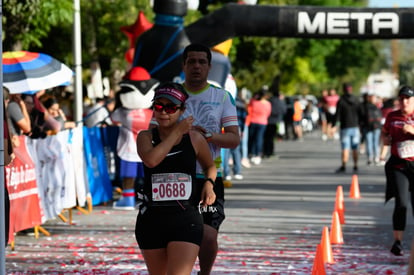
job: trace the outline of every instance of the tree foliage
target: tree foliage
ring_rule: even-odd
[[[400,77],[400,82],[401,84],[410,85],[414,85],[414,40],[410,40],[405,42],[406,43],[402,43],[397,40],[393,42],[397,45],[397,51],[398,51],[397,55],[399,55],[400,59],[400,64],[398,68],[398,73]],[[390,40],[389,43],[387,44],[390,44]]]
[[[96,0],[89,1],[82,1],[82,26],[84,31],[82,33],[83,58],[86,64],[95,61],[99,61],[104,71],[110,71],[112,66],[126,68],[127,64],[124,58],[125,53],[129,47],[129,43],[126,35],[121,30],[122,26],[132,25],[137,18],[139,11],[143,11],[151,22],[153,19],[153,13],[151,8],[148,4],[148,0],[114,0],[110,1]]]
[[[2,8],[3,15],[2,19],[3,27],[3,51],[13,51],[27,49],[33,46],[42,46],[41,39],[47,37],[53,26],[70,27],[72,23],[73,5],[72,0],[50,0],[46,1],[38,0],[4,0]]]

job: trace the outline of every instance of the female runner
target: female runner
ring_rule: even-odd
[[[196,131],[191,130],[193,121],[192,116],[179,121],[180,116],[184,113],[186,100],[188,96],[181,84],[169,82],[159,86],[155,91],[153,103],[154,117],[158,123],[158,127],[145,131],[141,131],[137,139],[137,145],[138,153],[144,164],[144,187],[142,192],[139,196],[142,201],[136,223],[135,235],[150,274],[154,275],[163,274],[190,274],[198,254],[203,232],[203,222],[199,207],[205,207],[214,203],[216,197],[213,189],[216,176],[216,169],[207,143],[204,137]],[[195,177],[197,160],[204,169],[206,179],[203,186],[197,186]]]
[[[414,89],[408,86],[404,86],[400,88],[398,96],[400,103],[400,109],[389,113],[382,130],[382,139],[385,146],[391,146],[391,156],[385,165],[386,183],[386,202],[395,196],[395,203],[393,215],[393,230],[394,242],[390,252],[397,256],[403,256],[402,238],[406,225],[406,218],[409,200],[411,196],[411,205],[414,210],[414,194],[413,190],[414,176]]]

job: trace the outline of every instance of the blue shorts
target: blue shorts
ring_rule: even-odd
[[[354,150],[358,149],[360,142],[360,131],[358,127],[355,127],[351,128],[345,128],[340,130],[341,149],[346,150],[346,149],[350,149]]]
[[[143,178],[144,176],[144,170],[143,163],[141,162],[131,162],[120,159],[120,177],[123,178]]]

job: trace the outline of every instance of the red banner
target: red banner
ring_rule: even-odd
[[[36,180],[35,166],[29,154],[28,154],[25,140],[26,136],[19,136],[20,142],[19,147],[12,148],[15,155],[14,159],[10,164],[5,167],[6,183],[10,199],[10,222],[9,241],[13,241],[15,232],[34,227],[41,224],[41,212],[39,203],[38,190]]]

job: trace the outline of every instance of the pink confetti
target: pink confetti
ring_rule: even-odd
[[[58,225],[50,237],[41,236],[37,240],[32,237],[16,237],[16,250],[8,253],[6,257],[6,267],[9,275],[38,274],[119,275],[148,275],[143,257],[134,237],[135,213],[125,223],[119,224],[110,223],[108,218],[104,217],[97,223],[90,223],[87,216],[76,228],[64,225],[68,230],[61,230],[62,224]],[[283,231],[275,230],[271,233],[262,234],[233,232],[224,230],[219,236],[219,244],[220,248],[212,275],[230,275],[247,274],[251,275],[292,274],[310,274],[313,266],[316,245],[320,242],[320,226],[309,227],[305,230]],[[355,274],[373,274],[382,275],[407,274],[408,255],[398,258],[391,256],[387,242],[378,243],[377,238],[385,239],[389,232],[383,232],[376,230],[373,236],[361,233],[358,229],[347,225],[344,229],[344,235],[348,236],[346,245],[332,246],[335,263],[324,265],[328,274],[349,274],[349,269]],[[124,213],[108,210],[111,215],[125,215]],[[197,261],[191,274],[195,274],[199,268]]]

